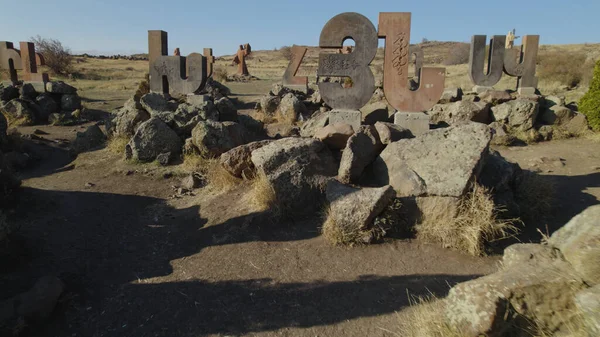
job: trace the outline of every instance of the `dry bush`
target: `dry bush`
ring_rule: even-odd
[[[427,241],[440,243],[444,247],[464,252],[474,256],[480,256],[485,254],[485,248],[487,243],[506,238],[517,233],[518,229],[515,225],[519,221],[512,219],[501,219],[500,215],[504,211],[495,205],[490,191],[482,186],[475,184],[472,191],[460,200],[456,216],[453,210],[449,210],[444,206],[432,208],[424,211],[421,222],[416,225],[417,238]]]
[[[258,210],[263,211],[270,211],[274,217],[279,217],[282,215],[282,211],[278,204],[276,195],[275,191],[270,182],[266,176],[263,172],[258,172],[253,181],[252,186],[252,200],[254,205]]]
[[[216,81],[221,82],[223,83],[227,81],[228,73],[226,67],[216,66],[213,71],[213,75],[212,76]]]
[[[581,85],[587,85],[591,79],[594,64],[587,57],[585,53],[566,53],[559,50],[554,52],[549,52],[541,53],[538,58],[538,72],[540,80],[551,82],[557,82],[572,88]]]
[[[39,35],[30,39],[35,45],[37,52],[41,53],[44,57],[46,65],[49,68],[56,74],[64,75],[70,73],[72,70],[72,62],[73,60],[70,49],[64,47],[60,41],[48,38],[44,38]]]
[[[129,140],[129,138],[122,136],[113,136],[108,140],[107,147],[110,152],[117,154],[123,155],[125,152],[126,145],[128,144]]]
[[[406,314],[401,316],[400,332],[396,335],[406,337],[461,337],[467,335],[458,331],[446,322],[445,313],[445,303],[443,299],[439,299],[432,295],[425,297],[415,297],[409,298],[411,307],[407,309]]]
[[[281,55],[285,60],[289,61],[291,60],[293,55],[292,52],[292,48],[289,46],[284,46],[280,48],[279,51]]]
[[[526,222],[537,221],[548,218],[551,212],[554,202],[556,187],[553,181],[548,178],[530,171],[525,171],[515,193],[515,198],[520,208],[520,215],[522,220]]]
[[[470,44],[464,43],[456,44],[449,52],[449,53],[443,61],[443,65],[455,65],[466,64],[469,62],[470,52]]]
[[[242,180],[233,176],[222,167],[218,158],[207,158],[206,156],[194,154],[185,154],[184,157],[183,168],[187,171],[200,174],[206,182],[208,189],[212,191],[227,192],[242,182]]]

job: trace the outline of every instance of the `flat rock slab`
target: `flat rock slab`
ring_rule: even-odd
[[[314,137],[322,141],[331,149],[340,150],[345,148],[348,140],[354,133],[354,129],[351,125],[344,123],[337,123],[335,124],[330,124],[316,132]]]
[[[410,130],[413,135],[418,136],[425,133],[429,131],[430,127],[430,118],[427,114],[416,112],[396,112],[394,115],[394,124],[398,125],[406,129]]]
[[[255,167],[251,160],[251,155],[253,151],[262,147],[272,142],[271,140],[265,140],[263,141],[258,141],[236,147],[222,154],[220,158],[220,162],[222,167],[234,176],[239,178],[246,177],[250,177],[254,175]]]
[[[374,163],[374,171],[380,185],[392,185],[396,191],[399,197],[418,196],[448,196],[459,197],[464,194],[478,175],[480,171],[492,137],[491,130],[485,125],[476,122],[443,129],[434,130],[413,139],[405,139],[389,144]],[[407,179],[413,183],[407,185]]]
[[[329,111],[329,124],[344,123],[351,125],[354,130],[358,130],[361,125],[362,115],[360,111],[356,110],[334,110]]]

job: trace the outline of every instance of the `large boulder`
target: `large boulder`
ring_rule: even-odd
[[[511,128],[521,131],[527,131],[533,128],[539,112],[539,104],[535,101],[522,98],[514,100],[492,107],[491,109],[494,121],[499,121],[507,125]]]
[[[205,86],[203,92],[207,93],[209,95],[215,100],[231,95],[231,93],[230,89],[226,86],[215,80],[211,77],[209,78],[208,78]]]
[[[564,106],[555,105],[543,110],[543,111],[538,118],[539,121],[545,124],[552,125],[562,125],[568,123],[576,114],[575,112]]]
[[[66,94],[61,96],[61,110],[64,112],[72,112],[78,109],[81,109],[82,107],[81,103],[81,99],[78,95],[74,94]]]
[[[515,217],[519,216],[520,210],[518,203],[516,202],[514,193],[517,189],[522,180],[523,172],[519,165],[508,161],[496,151],[490,149],[490,153],[486,157],[484,166],[477,180],[479,184],[487,188],[493,192],[494,203],[502,209],[508,212],[508,215]]]
[[[443,122],[452,125],[459,123],[472,121],[487,124],[491,122],[489,104],[480,102],[459,101],[454,103],[444,104],[437,104],[428,112],[431,124],[437,124]]]
[[[21,99],[13,99],[3,105],[0,109],[1,112],[7,115],[12,119],[16,119],[20,120],[20,125],[34,125],[39,121],[40,109],[36,104],[30,101]]]
[[[143,162],[149,162],[155,160],[158,155],[169,152],[173,155],[181,153],[182,146],[182,142],[178,135],[170,128],[158,117],[153,117],[139,125],[134,135],[126,146],[126,158],[136,160]]]
[[[77,90],[76,88],[65,83],[61,81],[53,81],[51,82],[47,82],[46,85],[46,91],[49,93],[56,94],[60,94],[67,95],[76,94]]]
[[[376,122],[374,126],[376,129],[380,139],[383,144],[386,145],[399,140],[403,139],[414,138],[411,131],[402,127],[402,126],[396,124],[384,122]]]
[[[177,108],[177,104],[168,101],[163,94],[151,92],[141,97],[139,102],[144,109],[153,117],[159,117],[165,121],[165,115],[169,115],[173,113]]]
[[[586,282],[592,285],[600,284],[600,205],[596,205],[588,208],[584,211],[572,219],[564,226],[554,233],[549,240],[549,244],[559,249],[562,253],[567,261],[571,263],[576,271],[582,275]]]
[[[136,103],[132,98],[125,103],[124,107],[120,109],[115,117],[112,122],[113,133],[114,132],[116,136],[127,137],[132,137],[135,133],[138,126],[142,123],[150,118],[150,114],[146,111],[138,108]]]
[[[327,185],[326,192],[326,197],[329,204],[329,208],[327,221],[330,222],[329,226],[335,226],[335,232],[342,237],[336,238],[343,243],[369,243],[376,239],[373,234],[378,234],[371,231],[375,217],[379,215],[390,203],[395,196],[395,192],[391,186],[387,186],[379,188],[357,188],[342,184],[332,179]]]
[[[218,121],[219,119],[219,112],[211,101],[206,101],[200,104],[194,104],[184,103],[180,104],[174,113],[170,115],[170,123],[166,123],[173,128],[177,133],[185,138],[190,136],[193,129],[199,121],[207,120]]]
[[[219,121],[223,122],[226,121],[234,122],[238,122],[238,118],[237,109],[231,100],[227,97],[223,97],[215,101],[215,106],[218,111],[219,115]]]
[[[585,115],[581,113],[576,113],[572,119],[562,126],[567,133],[578,136],[586,133],[590,131],[589,125],[587,119]]]
[[[549,246],[529,245],[518,249],[507,248],[505,267],[496,273],[456,285],[450,291],[446,301],[446,316],[450,324],[460,330],[466,336],[530,336],[524,333],[532,322],[536,322],[538,328],[551,333],[566,332],[569,326],[574,326],[578,318],[574,306],[574,296],[578,291],[587,287],[584,282],[566,261]]]
[[[258,173],[265,176],[273,190],[278,204],[281,209],[292,213],[312,212],[319,207],[324,199],[323,191],[329,178],[336,175],[336,164],[330,151],[324,143],[316,139],[308,138],[285,138],[273,142],[252,152],[251,160],[257,169]]]
[[[73,153],[77,154],[98,148],[103,145],[106,140],[106,137],[100,128],[96,125],[92,125],[87,128],[85,132],[78,132],[76,138],[71,145],[71,149]]]
[[[35,100],[36,103],[40,108],[46,117],[46,121],[48,116],[53,113],[57,113],[59,112],[61,108],[51,96],[51,95],[47,93],[43,93],[39,95],[38,95],[36,99]]]
[[[232,175],[239,178],[245,177],[249,178],[255,176],[255,168],[251,159],[251,155],[253,151],[271,143],[271,140],[265,140],[250,143],[236,147],[224,153],[220,157],[220,162],[222,167]]]
[[[30,100],[34,101],[38,95],[38,93],[35,89],[33,85],[30,83],[25,83],[20,87],[19,91],[19,95],[21,98]]]
[[[216,122],[208,120],[206,121],[199,121],[192,131],[192,142],[200,151],[212,157],[216,157],[238,146],[245,144],[247,141],[247,132],[243,126],[234,122]]]
[[[306,108],[304,104],[292,93],[288,93],[282,98],[280,103],[278,107],[278,113],[284,120],[288,121],[293,122],[297,120],[299,115],[306,113]]]
[[[440,104],[445,104],[454,102],[459,101],[462,99],[463,93],[461,88],[453,87],[455,88],[448,88],[444,90],[440,99],[438,102]]]
[[[488,90],[483,93],[479,95],[480,101],[487,103],[489,103],[495,105],[503,103],[512,100],[513,98],[509,92],[504,90]]]
[[[576,296],[575,301],[577,307],[581,313],[586,331],[589,333],[589,336],[600,336],[600,285],[593,286],[594,287],[580,291]]]
[[[379,186],[392,185],[397,193],[398,197],[406,197],[426,195],[459,197],[464,195],[479,174],[484,162],[492,135],[490,129],[485,125],[477,123],[470,123],[443,129],[432,130],[414,139],[405,139],[389,144],[376,161],[373,167]]]
[[[366,105],[360,109],[364,123],[369,125],[373,125],[377,122],[387,122],[391,120],[393,113],[391,113],[386,101],[381,101],[372,103]]]
[[[10,85],[6,86],[2,86],[0,83],[0,101],[2,102],[6,102],[10,101],[19,97],[19,90],[17,87]]]
[[[300,135],[303,137],[313,137],[317,131],[321,129],[326,126],[329,122],[329,112],[323,112],[319,111],[312,115],[310,119],[305,122],[302,126],[300,130]]]
[[[348,140],[354,133],[354,131],[351,125],[344,123],[337,123],[335,124],[330,124],[319,130],[315,133],[314,137],[320,140],[326,144],[330,149],[340,150],[345,148]]]
[[[259,102],[260,108],[260,110],[263,112],[268,115],[272,115],[276,112],[279,105],[282,99],[278,96],[266,95],[262,97],[261,98]]]
[[[376,128],[370,125],[366,125],[360,127],[354,135],[349,138],[342,155],[340,166],[338,172],[338,178],[341,182],[346,183],[357,182],[363,173],[364,169],[374,161],[384,148]]]

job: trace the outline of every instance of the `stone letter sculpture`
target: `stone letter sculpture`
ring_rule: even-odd
[[[23,71],[23,77],[24,81],[31,82],[49,82],[49,78],[48,74],[44,73],[40,74],[37,73],[37,67],[38,63],[35,51],[35,47],[34,43],[26,42],[20,42],[20,48],[21,60]]]
[[[215,60],[214,55],[213,57],[213,52],[212,48],[204,48],[203,50],[203,54],[206,59],[207,65],[207,78],[212,76],[213,72],[213,64]]]
[[[475,85],[485,87],[492,87],[499,81],[502,76],[505,51],[505,42],[506,36],[502,35],[494,35],[490,43],[490,50],[488,56],[488,66],[485,74],[481,71],[484,67],[486,48],[486,35],[474,35],[472,39],[470,51],[469,66],[469,76]]]
[[[411,13],[379,13],[379,38],[385,38],[384,70],[383,87],[386,98],[390,105],[401,112],[424,112],[437,103],[444,91],[445,77],[445,68],[425,67],[421,69],[419,88],[413,92],[408,85],[408,73],[411,54],[409,46],[410,40]]]
[[[203,55],[196,53],[192,53],[186,57],[178,56],[167,56],[168,51],[168,46],[167,33],[163,31],[148,31],[149,51],[150,77],[150,90],[155,92],[168,93],[174,96],[178,96],[194,93],[203,88],[206,82],[207,76],[207,60]]]
[[[524,94],[533,94],[537,85],[538,80],[535,76],[536,70],[536,62],[539,46],[539,35],[527,35],[522,38],[522,44],[521,48],[513,48],[505,50],[504,63],[504,72],[510,76],[518,77],[517,86],[519,93]]]
[[[14,49],[13,43],[5,41],[0,41],[0,69],[4,69],[8,70],[9,74],[10,80],[13,84],[17,84],[18,82],[17,70],[21,70],[22,68],[21,56],[18,50]]]
[[[249,76],[249,72],[247,66],[245,58],[249,55],[251,54],[251,47],[248,43],[244,45],[240,45],[240,46],[233,61],[234,63],[238,65],[238,70],[237,75]]]
[[[306,93],[308,90],[308,77],[304,76],[296,76],[301,63],[308,49],[308,48],[295,45],[291,46],[291,59],[289,64],[283,76],[282,82],[283,86],[295,90],[301,91]]]
[[[355,46],[351,54],[320,54],[317,76],[322,77],[350,77],[353,85],[349,88],[343,88],[339,83],[319,82],[318,86],[323,100],[334,109],[340,109],[357,110],[366,104],[370,99],[375,89],[374,77],[369,65],[376,55],[378,42],[376,29],[367,17],[357,13],[342,13],[329,20],[321,32],[319,44],[320,48],[327,48],[338,49],[342,48],[345,39],[350,38],[354,40]]]

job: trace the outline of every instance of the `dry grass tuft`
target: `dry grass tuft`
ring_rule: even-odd
[[[515,194],[515,198],[520,208],[521,219],[526,222],[537,221],[548,218],[553,206],[556,189],[555,183],[549,178],[530,171],[524,171],[522,180],[517,189]]]
[[[274,189],[266,176],[263,172],[258,172],[253,181],[252,186],[252,200],[254,205],[258,210],[263,211],[270,211],[274,217],[279,217],[283,214],[282,210],[277,201],[276,194]]]
[[[540,54],[538,58],[539,66],[539,76],[541,80],[553,82],[557,82],[572,88],[581,85],[589,85],[594,64],[588,58],[586,54],[582,52],[572,53],[566,53],[559,51],[553,52],[544,52]]]
[[[485,255],[485,248],[487,243],[506,238],[519,232],[515,225],[520,221],[513,219],[504,220],[499,217],[503,210],[496,206],[489,190],[475,183],[473,190],[466,195],[459,203],[456,213],[444,206],[438,207],[433,207],[429,210],[424,212],[421,222],[416,225],[417,237],[425,241],[441,243],[443,247],[460,251],[475,256]]]
[[[363,233],[357,227],[347,226],[343,226],[337,223],[331,213],[332,212],[330,207],[325,208],[325,220],[321,230],[322,234],[326,240],[330,243],[334,245],[341,245],[352,246],[360,242]]]
[[[129,139],[123,136],[114,136],[109,139],[109,140],[107,144],[107,147],[110,152],[121,155],[125,153],[125,148],[129,141]]]
[[[406,314],[401,316],[400,331],[397,335],[404,337],[462,337],[466,335],[458,331],[446,322],[445,315],[445,301],[432,295],[425,297],[415,297],[409,298],[411,308],[407,309]]]
[[[211,191],[225,192],[240,184],[243,181],[233,176],[222,167],[218,158],[206,158],[205,156],[194,154],[185,154],[184,157],[183,167],[186,171],[200,174],[204,178],[207,183],[207,188]]]
[[[227,81],[228,73],[227,69],[224,67],[218,66],[214,68],[212,77],[219,82],[223,83]]]

